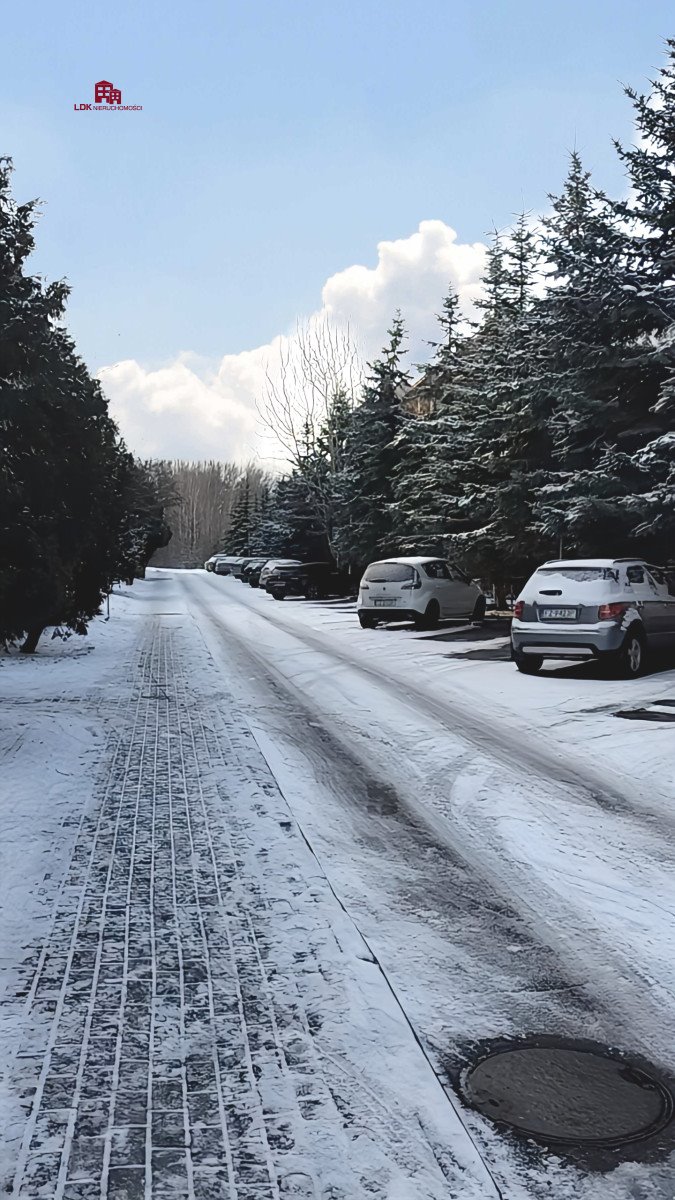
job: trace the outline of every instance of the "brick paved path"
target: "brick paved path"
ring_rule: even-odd
[[[236,1200],[351,1200],[363,1196],[387,1196],[396,1173],[420,1179],[419,1195],[449,1195],[440,1152],[435,1154],[368,1090],[345,1059],[318,1050],[317,1036],[327,1018],[336,1039],[347,994],[334,923],[326,917],[327,890],[247,729],[223,695],[201,696],[187,676],[184,631],[156,621],[131,668],[128,691],[110,742],[108,775],[82,822],[70,867],[57,902],[51,934],[24,965],[25,987],[12,1003],[23,1008],[23,1036],[8,1089],[26,1118],[15,1151],[16,1174],[5,1182],[5,1193],[21,1200],[162,1200],[182,1196]],[[256,822],[267,830],[265,841],[253,833]]]

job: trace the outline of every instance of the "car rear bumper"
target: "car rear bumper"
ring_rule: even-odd
[[[611,653],[620,649],[625,637],[625,632],[620,623],[612,621],[601,625],[562,629],[557,627],[520,623],[514,619],[510,635],[514,653],[552,658],[580,660],[598,658],[607,653]]]
[[[397,607],[388,608],[381,606],[377,606],[370,604],[357,604],[357,611],[384,621],[408,621],[413,620],[423,614],[411,609],[405,609]]]

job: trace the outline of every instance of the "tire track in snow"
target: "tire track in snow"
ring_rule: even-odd
[[[424,712],[455,734],[459,732],[465,740],[490,757],[502,761],[510,770],[528,768],[543,781],[578,791],[600,808],[625,816],[646,826],[650,832],[662,837],[665,827],[675,836],[675,812],[634,807],[635,780],[631,780],[632,795],[627,792],[624,779],[604,763],[601,771],[585,762],[583,770],[573,767],[561,755],[532,740],[514,747],[514,729],[510,727],[503,733],[494,716],[488,721],[483,710],[470,704],[465,694],[458,696],[456,704],[449,698],[436,699],[417,687],[408,675],[402,675],[383,664],[371,665],[355,651],[351,652],[330,642],[317,632],[310,632],[305,624],[280,617],[275,610],[265,611],[247,604],[234,593],[228,592],[224,598],[318,652],[358,671],[380,685],[384,682],[406,691],[400,698],[402,703],[414,703],[415,711]],[[214,591],[217,587],[216,581],[207,576],[193,576]]]
[[[464,872],[493,897],[503,914],[516,910],[530,931],[530,946],[553,953],[558,965],[557,977],[570,998],[576,993],[585,1007],[586,1021],[597,1020],[600,1029],[597,1035],[611,1044],[622,1038],[626,1046],[637,1045],[642,1053],[662,1064],[666,1070],[673,1067],[672,1047],[675,1030],[675,994],[657,978],[645,973],[613,945],[608,945],[602,930],[597,929],[591,910],[580,929],[580,913],[558,894],[533,895],[531,883],[518,870],[498,871],[486,860],[485,847],[475,842],[463,827],[449,824],[447,817],[407,798],[403,789],[396,787],[406,814],[424,822],[443,849],[461,863]],[[344,654],[302,626],[259,611],[227,593],[227,600],[277,627],[281,632],[329,659],[357,670],[378,688],[390,688],[392,683],[401,684],[389,671],[380,671],[349,654]],[[203,585],[197,602],[220,636],[234,640],[309,713],[313,711],[296,684],[257,647],[222,622],[223,614],[207,600]],[[406,693],[395,697],[396,702],[419,713],[420,708],[451,733],[464,737],[464,725],[472,720],[471,715],[456,723],[453,710],[450,724],[447,705],[425,695],[406,681]],[[544,775],[542,755],[536,750],[534,757],[539,762],[542,781],[574,804],[584,803],[587,790],[582,780],[558,779],[551,760]],[[509,755],[492,755],[482,736],[466,739],[484,754],[507,762],[512,771],[514,763],[513,746]],[[208,582],[201,577],[176,574],[182,586],[192,593],[191,581]],[[340,753],[353,755],[353,743],[340,742]],[[362,759],[357,761],[361,770],[370,765]],[[504,738],[497,737],[498,751]],[[302,737],[312,737],[306,728]]]

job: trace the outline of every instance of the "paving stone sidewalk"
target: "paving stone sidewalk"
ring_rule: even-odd
[[[69,869],[57,900],[50,936],[25,962],[23,984],[11,1004],[21,1007],[23,1032],[7,1087],[21,1115],[16,1136],[14,1177],[4,1180],[4,1194],[19,1200],[166,1200],[177,1197],[238,1200],[342,1200],[393,1195],[396,1177],[420,1181],[410,1194],[444,1196],[454,1165],[444,1151],[409,1133],[404,1119],[368,1090],[339,1046],[350,993],[346,981],[349,961],[337,939],[349,928],[296,827],[252,737],[226,695],[203,694],[193,685],[194,655],[187,653],[187,634],[170,622],[154,621],[131,666],[127,699],[109,744],[105,779],[83,819]],[[330,1029],[322,1049],[320,1033],[326,1021]]]

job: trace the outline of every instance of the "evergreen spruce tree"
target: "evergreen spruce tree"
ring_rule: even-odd
[[[0,162],[0,640],[16,640],[39,620],[39,597],[45,585],[49,588],[48,569],[42,549],[45,539],[37,503],[40,487],[51,475],[54,454],[50,444],[50,414],[41,389],[42,366],[40,348],[49,345],[54,323],[63,312],[66,290],[62,284],[43,285],[39,279],[25,275],[23,266],[34,245],[35,204],[16,206],[10,191],[11,163],[4,158]],[[50,530],[50,542],[56,541]],[[32,565],[36,573],[31,580]]]
[[[236,556],[244,557],[250,554],[256,522],[255,511],[256,499],[252,491],[247,473],[239,484],[230,517],[229,527],[223,543],[225,553]]]
[[[672,284],[675,277],[675,38],[667,40],[667,61],[652,84],[651,94],[642,95],[627,87],[626,93],[634,106],[638,139],[628,150],[617,143],[617,149],[628,173],[631,186],[630,199],[613,205],[617,218],[631,227],[627,240],[626,275],[619,300],[622,321],[633,339],[630,349],[631,371],[639,380],[641,405],[629,438],[623,438],[607,464],[631,483],[626,495],[620,498],[621,525],[628,523],[632,540],[653,558],[675,558],[675,289]]]
[[[423,369],[419,379],[406,395],[401,406],[401,431],[397,437],[398,461],[395,468],[391,513],[402,553],[443,554],[447,552],[457,498],[456,455],[461,433],[457,404],[456,379],[460,364],[463,339],[460,333],[459,299],[451,287],[444,299],[438,320],[442,334],[441,341],[431,344],[435,352],[431,363]]]
[[[97,381],[91,378],[60,323],[69,291],[63,283],[47,284],[25,272],[26,261],[34,246],[35,203],[16,205],[10,191],[11,162],[4,158],[0,162],[0,640],[11,642],[24,638],[22,650],[32,653],[46,625],[66,626],[82,634],[122,569],[128,526],[124,483],[129,470],[126,454]]]
[[[650,489],[649,471],[642,468],[639,458],[658,429],[652,410],[658,395],[659,355],[651,345],[651,332],[634,299],[636,292],[629,261],[631,240],[618,210],[592,184],[575,152],[561,196],[552,198],[553,212],[546,220],[545,246],[551,267],[551,286],[537,308],[538,339],[542,349],[536,391],[537,404],[547,413],[553,448],[553,468],[541,490],[538,511],[540,528],[553,540],[559,540],[566,553],[615,554],[648,551],[649,538],[639,536],[639,493]]]
[[[389,331],[389,341],[380,358],[370,365],[361,400],[352,413],[345,441],[343,466],[339,486],[339,500],[335,545],[341,562],[359,568],[368,562],[398,549],[398,532],[393,523],[391,505],[394,498],[394,477],[399,455],[397,439],[402,427],[401,398],[409,390],[409,376],[402,364],[406,328],[398,312]]]
[[[542,442],[530,403],[529,387],[535,350],[531,317],[539,254],[535,236],[524,213],[519,219],[508,241],[496,233],[488,252],[483,296],[479,304],[483,314],[482,322],[465,345],[454,377],[455,409],[456,413],[452,465],[454,499],[447,506],[451,553],[463,560],[473,573],[493,582],[502,601],[508,584],[529,571],[531,558],[537,555],[536,536],[528,531],[535,482],[541,469]]]
[[[349,397],[344,389],[338,388],[329,399],[324,419],[320,426],[313,455],[304,473],[308,488],[307,501],[315,511],[318,523],[322,528],[329,556],[337,560],[336,529],[339,504],[339,483],[344,468],[347,440],[352,414],[352,406]]]
[[[255,555],[271,557],[287,556],[285,548],[288,536],[288,532],[281,520],[280,506],[277,493],[280,481],[278,479],[273,482],[265,485],[261,494],[261,499],[255,517],[255,524],[252,534],[252,551]]]
[[[307,531],[308,545],[312,545],[321,560],[336,558],[335,533],[339,500],[338,484],[343,469],[346,441],[352,410],[349,398],[345,390],[339,387],[327,398],[323,417],[317,429],[308,418],[305,426],[302,449],[298,456],[296,468],[286,478],[285,488],[292,481],[291,494],[282,490],[286,502],[293,495],[292,504],[297,514],[292,523],[296,533],[289,535],[295,540],[303,541],[302,528]]]
[[[269,556],[296,558],[302,561],[327,560],[329,553],[321,519],[308,497],[306,481],[298,470],[278,479],[270,490],[268,500],[254,533],[254,546]]]
[[[115,532],[115,516],[111,516],[118,549],[118,559],[116,576],[130,584],[137,578],[144,578],[147,564],[157,550],[168,545],[173,534],[165,518],[166,509],[178,503],[179,499],[166,465],[161,462],[141,462],[120,448],[116,474],[116,489],[121,501],[117,513],[117,528]]]
[[[252,523],[250,543],[250,550],[253,555],[258,556],[268,553],[269,549],[264,532],[271,511],[273,492],[273,486],[265,480],[261,486],[255,503],[252,518]]]

